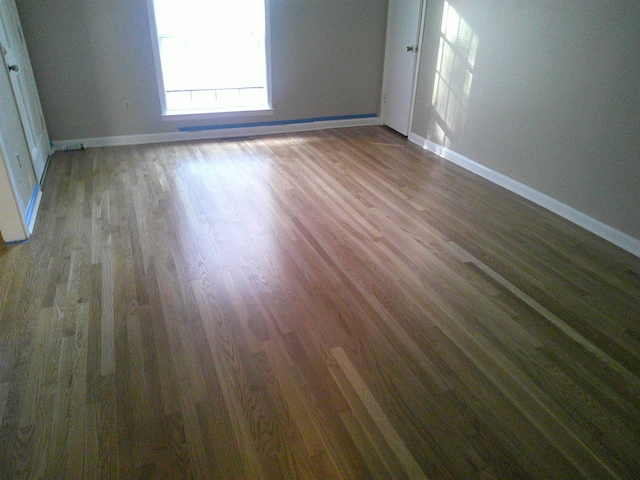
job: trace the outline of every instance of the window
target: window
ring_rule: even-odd
[[[167,116],[197,114],[241,112],[254,114],[262,112],[270,112],[267,6],[267,0],[148,0],[156,65],[163,115]]]

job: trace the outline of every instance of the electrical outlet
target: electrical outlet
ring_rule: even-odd
[[[123,108],[125,112],[129,112],[130,110],[130,102],[128,101],[124,101]]]

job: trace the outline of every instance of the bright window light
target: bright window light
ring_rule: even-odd
[[[165,115],[180,114],[261,110],[269,109],[269,95],[267,57],[266,0],[150,0],[155,18],[156,59],[161,98]]]

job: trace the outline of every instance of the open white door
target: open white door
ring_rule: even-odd
[[[409,132],[416,71],[418,57],[418,47],[421,24],[423,0],[390,0],[388,13],[383,88],[382,122],[405,136]]]
[[[23,35],[17,10],[14,0],[0,0],[0,43],[5,61],[10,70],[10,78],[30,154],[30,158],[38,181],[40,181],[43,174],[50,151],[50,144],[32,69]]]
[[[9,71],[5,65],[0,65],[0,228],[3,238],[6,242],[25,240],[30,234],[30,221],[38,199],[39,189],[31,161],[16,103],[9,80]]]

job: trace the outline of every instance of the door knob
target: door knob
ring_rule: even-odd
[[[413,52],[415,50],[414,46],[407,46],[406,49],[407,52]]]
[[[14,65],[16,64],[12,65],[8,65],[8,69],[11,71],[18,72],[19,70],[19,69],[18,65]]]

